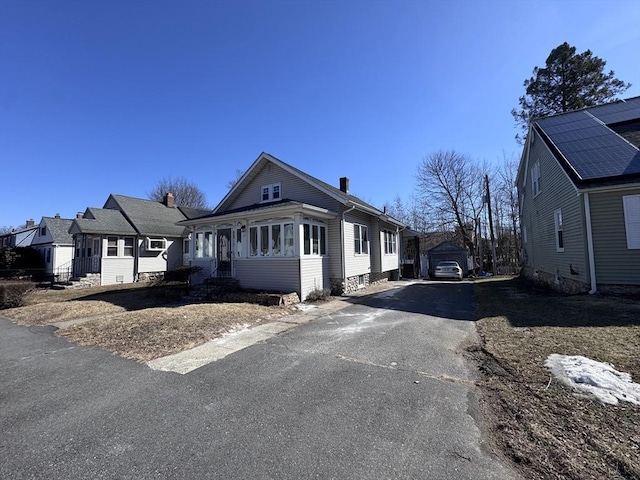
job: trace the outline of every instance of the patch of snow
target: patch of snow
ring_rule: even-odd
[[[217,338],[213,340],[214,343],[219,344],[224,344],[233,337],[240,333],[248,330],[251,325],[244,323],[246,324],[237,324],[233,326],[228,330]]]
[[[299,310],[304,312],[316,309],[318,308],[317,306],[308,304],[301,303],[296,305],[295,304],[295,308]]]
[[[617,404],[619,400],[625,401],[640,405],[640,384],[632,382],[631,374],[617,371],[611,364],[595,361],[582,356],[568,356],[556,354],[551,354],[543,364],[563,383],[581,393],[593,395],[601,401],[610,404]]]

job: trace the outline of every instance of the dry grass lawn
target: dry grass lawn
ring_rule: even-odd
[[[640,301],[613,297],[580,295],[566,296],[534,288],[518,279],[499,279],[475,283],[479,313],[478,330],[482,340],[482,348],[471,353],[480,361],[483,377],[480,383],[484,393],[486,411],[496,444],[516,465],[526,478],[563,479],[640,479],[640,406],[625,402],[614,405],[603,404],[594,398],[579,397],[553,377],[543,364],[549,354],[581,355],[597,361],[611,363],[617,370],[630,373],[635,383],[640,383]]]
[[[44,325],[72,319],[83,319],[88,320],[57,330],[57,334],[82,345],[96,346],[135,360],[146,361],[197,346],[234,329],[270,322],[292,313],[291,307],[265,306],[247,303],[207,303],[184,305],[180,300],[182,286],[153,287],[138,285],[124,287],[100,287],[74,290],[40,291],[30,294],[23,307],[2,310],[0,314],[21,324],[30,325]]]

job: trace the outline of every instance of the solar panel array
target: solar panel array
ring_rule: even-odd
[[[640,119],[640,96],[624,102],[617,102],[601,106],[541,119],[537,123],[570,164],[582,180],[589,180],[640,173],[640,151],[605,125]]]

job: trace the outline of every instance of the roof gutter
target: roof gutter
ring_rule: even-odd
[[[591,290],[587,293],[592,294],[596,294],[597,288],[595,266],[595,258],[593,244],[593,240],[590,209],[589,194],[590,193],[586,192],[583,194],[583,198],[585,213],[585,221],[587,240],[587,251],[589,263]]]

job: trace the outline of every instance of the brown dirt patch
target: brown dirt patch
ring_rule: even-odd
[[[83,345],[95,346],[109,350],[128,358],[146,361],[197,346],[236,328],[253,326],[274,321],[295,311],[291,307],[265,306],[246,302],[230,303],[211,303],[185,304],[181,301],[184,285],[150,286],[146,283],[125,286],[89,288],[78,290],[59,290],[37,291],[27,297],[25,306],[0,311],[2,315],[24,325],[44,325],[68,320],[81,319],[86,321],[57,330],[56,334]],[[245,299],[253,296],[245,293]]]
[[[282,307],[272,307],[243,303],[234,304],[206,304],[188,305],[171,308],[161,307],[120,314],[94,320],[58,330],[57,334],[82,345],[98,346],[119,354],[125,357],[145,362],[150,360],[195,347],[234,329],[253,326],[274,321],[289,313],[293,310]]]
[[[543,364],[549,354],[582,355],[594,360],[613,364],[616,369],[630,373],[636,383],[640,381],[640,302],[636,300],[602,296],[566,296],[534,288],[517,279],[501,279],[475,282],[475,290],[478,302],[478,329],[482,342],[482,346],[469,349],[479,363],[482,379],[479,384],[483,393],[483,404],[495,445],[513,462],[525,478],[564,479],[640,479],[640,406],[625,402],[614,405],[606,405],[593,398],[579,397],[553,377]]]

